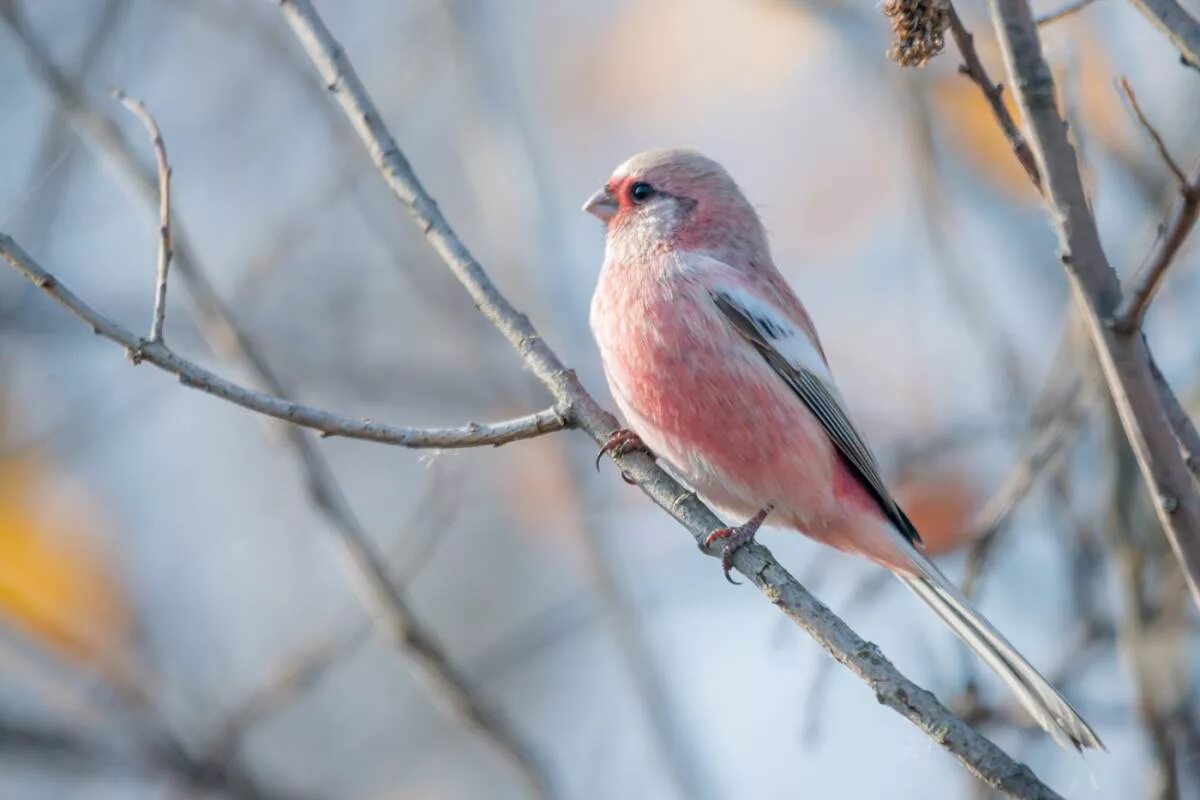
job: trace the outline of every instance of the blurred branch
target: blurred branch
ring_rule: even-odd
[[[306,648],[289,659],[272,673],[271,677],[260,687],[251,693],[224,722],[208,747],[209,757],[214,760],[229,760],[235,756],[249,732],[263,720],[274,715],[314,689],[334,665],[342,662],[366,641],[373,627],[368,620],[348,626]]]
[[[1148,561],[1154,557],[1153,548],[1143,546],[1137,539],[1136,530],[1142,527],[1139,512],[1142,507],[1135,489],[1137,467],[1126,443],[1121,437],[1118,420],[1112,420],[1114,464],[1107,530],[1121,584],[1121,608],[1118,615],[1117,644],[1134,676],[1138,715],[1150,741],[1154,761],[1148,796],[1154,800],[1178,800],[1180,793],[1177,770],[1177,754],[1171,730],[1171,708],[1176,702],[1171,695],[1183,695],[1175,684],[1179,669],[1171,657],[1179,654],[1177,648],[1165,648],[1155,643],[1157,614],[1149,601],[1147,587]]]
[[[155,155],[158,179],[159,203],[159,240],[152,324],[149,336],[149,342],[159,342],[163,339],[168,272],[172,253],[171,248],[170,182],[171,172],[164,141],[158,124],[142,102],[128,96],[121,89],[115,89],[112,95],[142,122],[150,136]]]
[[[335,630],[287,659],[227,717],[207,747],[212,760],[235,759],[246,738],[255,727],[313,691],[331,670],[355,653],[367,640],[373,629],[370,618],[357,618],[351,622],[338,625]],[[396,578],[398,585],[406,587],[424,569],[437,546],[445,539],[445,531],[456,507],[446,502],[436,502],[438,483],[431,480],[412,514],[409,527],[426,529],[425,544],[414,549],[405,541],[405,550],[409,557]]]
[[[231,800],[296,800],[301,797],[311,797],[263,787],[244,773],[223,763],[194,760],[183,751],[161,743],[150,743],[146,749],[125,752],[74,728],[12,718],[0,718],[0,752],[18,757],[26,763],[31,759],[43,759],[52,763],[55,775],[86,769],[120,769],[168,776],[188,792],[216,793]]]
[[[52,714],[69,716],[60,723],[47,723],[7,716],[0,711],[0,751],[13,751],[26,757],[34,755],[57,760],[62,767],[118,767],[152,771],[172,777],[183,789],[218,793],[233,800],[291,800],[311,794],[296,795],[262,783],[237,757],[208,759],[194,755],[188,743],[174,731],[163,709],[147,692],[154,679],[134,664],[124,676],[67,659],[21,631],[10,643],[18,647],[7,655],[17,654],[26,677],[34,680],[39,691],[50,699]],[[5,681],[13,681],[13,671],[5,670]]]
[[[567,417],[600,444],[618,427],[614,417],[597,404],[538,334],[530,321],[507,301],[449,226],[388,131],[341,46],[334,39],[308,0],[277,0],[291,28],[317,68],[323,83],[334,95],[394,194],[407,208],[430,243],[471,296],[480,311],[519,353],[526,367],[546,386]],[[953,754],[978,778],[1013,796],[1047,798],[1059,797],[1028,770],[957,718],[930,694],[901,675],[876,647],[863,640],[792,578],[760,544],[741,548],[734,557],[734,566],[795,622],[811,634],[828,652],[871,686],[880,702],[898,711]],[[615,457],[619,467],[657,503],[685,526],[699,543],[722,522],[693,494],[681,486],[645,454],[633,453]]]
[[[1182,62],[1200,70],[1200,23],[1193,17],[1175,0],[1131,0],[1153,25],[1166,35],[1171,42],[1180,52]]]
[[[1076,324],[1075,316],[1068,313],[1067,328],[1050,371],[1050,379],[1032,416],[1022,451],[1005,479],[976,515],[970,526],[968,539],[971,543],[961,588],[968,597],[974,596],[979,581],[1011,514],[1034,486],[1041,473],[1053,465],[1077,436],[1085,418],[1087,404],[1095,388],[1095,370],[1088,364],[1077,365],[1071,360],[1079,351],[1073,330]]]
[[[995,117],[1019,162],[1038,191],[1042,191],[1041,179],[1033,153],[1003,100],[1003,85],[992,81],[974,45],[974,37],[964,26],[952,2],[945,0],[949,13],[950,30],[964,62],[958,70],[978,85],[990,106]]]
[[[26,188],[10,208],[0,213],[0,224],[20,230],[25,238],[40,244],[44,233],[52,228],[61,210],[71,171],[70,167],[77,154],[69,136],[69,130],[61,110],[55,105],[46,116],[40,136],[37,155],[32,159],[25,182]],[[79,59],[72,72],[75,81],[82,82],[95,73],[97,63],[119,28],[128,5],[128,0],[106,0],[96,15],[96,20],[81,48]],[[0,293],[0,327],[9,329],[29,304],[22,301],[37,290],[27,284],[19,283],[10,300]]]
[[[499,718],[475,694],[446,657],[430,633],[421,627],[364,531],[355,526],[351,556],[382,616],[378,622],[393,639],[427,670],[440,696],[514,759],[538,796],[553,796],[533,757]],[[148,342],[96,311],[34,262],[11,238],[0,232],[0,255],[42,290],[88,324],[100,335],[125,346],[135,361],[145,360],[178,376],[184,385],[198,388],[245,407],[298,424],[313,420],[315,410],[234,385],[178,356],[162,342]],[[491,426],[473,424],[457,429],[403,429],[371,423],[356,423],[355,433],[375,432],[370,436],[356,436],[376,440],[386,432],[392,443],[413,442],[412,446],[446,447],[496,444],[560,429],[565,424],[557,411],[551,410]],[[351,518],[343,496],[320,494],[319,499],[327,513],[345,519]]]
[[[1139,328],[1149,305],[1173,261],[1200,216],[1200,160],[1196,164],[1190,179],[1170,153],[1161,136],[1144,114],[1128,81],[1122,77],[1121,85],[1138,120],[1151,137],[1161,157],[1177,180],[1180,199],[1172,211],[1168,220],[1160,229],[1160,235],[1147,263],[1135,275],[1114,315],[1116,329],[1123,333],[1131,333]]]
[[[1052,24],[1068,17],[1084,9],[1096,1],[1094,0],[1074,0],[1055,10],[1037,17],[1036,22],[1037,26],[1044,26]]]
[[[1005,406],[1019,406],[1027,401],[1028,387],[1019,351],[1006,332],[986,286],[973,275],[961,258],[956,255],[952,231],[957,229],[953,204],[947,201],[944,190],[945,182],[938,154],[932,122],[933,116],[925,84],[906,79],[904,88],[912,101],[905,104],[915,147],[918,151],[916,174],[921,200],[919,204],[933,261],[939,268],[951,295],[952,303],[967,328],[978,342],[984,360],[997,364],[998,380]]]
[[[435,697],[489,741],[505,756],[534,796],[554,797],[547,771],[533,750],[500,714],[479,696],[415,615],[401,590],[396,586],[368,534],[349,503],[332,470],[312,438],[295,426],[285,426],[285,435],[306,478],[305,487],[313,504],[330,524],[376,614],[374,618],[380,629],[424,671]],[[0,16],[22,49],[29,66],[100,158],[128,180],[147,207],[158,207],[157,173],[144,168],[118,127],[88,104],[81,87],[63,74],[11,4],[0,5]],[[268,392],[256,397],[288,416],[301,408],[282,399],[290,393],[241,328],[203,270],[177,215],[173,225],[175,263],[202,321],[201,329],[213,349],[239,361]],[[96,312],[91,312],[139,356],[152,362],[159,357],[188,366],[160,342],[145,343]],[[440,430],[435,438],[448,434],[448,442],[477,440],[481,426]],[[350,428],[360,438],[370,438],[374,423],[354,422]],[[540,423],[526,417],[515,422],[517,431],[528,432]],[[559,414],[547,412],[540,424],[558,425]],[[37,282],[50,281],[44,288],[52,288],[55,280],[38,268]],[[199,377],[221,379],[200,369]],[[6,237],[0,245],[13,243]],[[19,251],[6,249],[9,256]],[[225,388],[241,389],[228,383]]]
[[[1153,376],[1149,352],[1142,337],[1118,334],[1111,326],[1112,314],[1121,298],[1119,282],[1107,259],[1083,187],[1076,156],[1054,98],[1054,80],[1042,55],[1039,37],[1028,4],[1023,0],[988,0],[1012,82],[1024,116],[1032,131],[1032,145],[1040,174],[1046,176],[1046,199],[1059,235],[1063,263],[1089,331],[1107,383],[1140,466],[1143,479],[1154,502],[1159,521],[1185,573],[1194,601],[1200,606],[1200,498],[1179,453],[1177,439],[1164,411],[1160,388]]]

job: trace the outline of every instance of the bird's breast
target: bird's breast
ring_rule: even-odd
[[[720,315],[702,283],[683,276],[665,281],[612,280],[603,276],[593,302],[591,322],[614,396],[630,423],[652,449],[679,470],[701,493],[727,508],[748,507],[770,498],[801,480],[832,480],[832,453],[815,420],[759,355]]]

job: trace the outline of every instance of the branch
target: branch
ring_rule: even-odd
[[[1116,329],[1123,333],[1131,333],[1139,328],[1150,303],[1173,260],[1192,230],[1200,213],[1200,160],[1196,165],[1190,178],[1186,175],[1171,154],[1161,136],[1144,114],[1128,81],[1122,77],[1121,83],[1135,115],[1152,139],[1161,157],[1178,182],[1180,198],[1163,227],[1148,261],[1133,278],[1114,316]]]
[[[1193,17],[1175,0],[1131,0],[1151,23],[1168,37],[1171,42],[1180,52],[1182,62],[1200,70],[1200,23]]]
[[[546,768],[530,745],[472,687],[409,606],[404,593],[392,579],[381,555],[345,496],[332,469],[311,437],[295,426],[284,426],[285,437],[305,477],[305,490],[316,509],[325,517],[364,593],[375,623],[392,643],[406,652],[427,678],[432,695],[490,743],[508,760],[533,797],[555,796]],[[0,16],[20,45],[29,65],[67,115],[74,128],[101,159],[112,164],[148,206],[158,206],[158,190],[155,172],[143,168],[120,129],[86,102],[82,88],[64,75],[32,32],[25,28],[11,4],[0,3]],[[213,350],[236,360],[278,401],[289,393],[235,318],[206,275],[177,215],[173,228],[175,263],[199,316],[201,330]],[[459,442],[478,435],[478,425],[448,432],[450,441]],[[349,429],[361,434],[356,438],[371,438],[374,423],[353,422]],[[171,353],[159,342],[133,350],[145,357],[147,349]],[[284,412],[292,410],[285,400]]]
[[[158,124],[142,102],[128,96],[121,89],[114,89],[113,96],[141,121],[150,135],[156,159],[159,197],[159,244],[152,324],[149,338],[149,342],[160,342],[163,337],[168,273],[172,252],[171,244],[170,187],[171,168],[168,161],[164,141]]]
[[[974,37],[964,26],[952,2],[946,0],[952,35],[963,59],[959,71],[978,85],[992,109],[993,114],[1018,160],[1039,193],[1043,190],[1041,180],[1033,153],[1003,100],[1003,86],[992,81],[983,64],[974,45]]]
[[[1188,201],[1189,191],[1184,188],[1184,202],[1178,205],[1166,227],[1166,231],[1158,240],[1155,248],[1148,257],[1146,266],[1134,278],[1132,292],[1147,291],[1138,287],[1156,274],[1161,277],[1196,221],[1199,209],[1194,207],[1189,211]],[[1167,415],[1183,450],[1188,468],[1200,478],[1200,436],[1177,397],[1163,378],[1151,354],[1150,361]],[[973,45],[973,36],[964,28],[951,5],[950,14],[952,31],[966,61],[976,66],[960,68],[978,84],[990,103],[999,95],[999,87],[991,83],[978,58]],[[1028,150],[1028,146],[1002,103],[992,103],[997,119],[1035,187],[1041,192],[1040,176],[1034,163],[1031,170],[1021,152]],[[1192,187],[1200,187],[1200,164],[1198,164],[1188,185]],[[1122,319],[1120,306],[1115,314],[1114,327],[1120,328]],[[1123,298],[1122,307],[1128,301]]]
[[[320,431],[323,436],[336,436],[416,449],[446,449],[501,445],[561,430],[568,424],[554,408],[505,421],[487,424],[471,422],[459,427],[433,428],[412,428],[344,417],[235,384],[178,355],[162,342],[141,338],[92,307],[43,269],[9,236],[0,232],[0,255],[45,293],[91,327],[95,333],[124,346],[134,360],[148,362],[176,376],[182,384],[251,410],[286,422]]]
[[[1107,383],[1163,529],[1186,576],[1194,601],[1200,606],[1200,499],[1179,453],[1178,443],[1163,408],[1163,401],[1150,366],[1150,356],[1142,337],[1122,336],[1112,328],[1111,318],[1121,297],[1119,282],[1107,259],[1083,187],[1075,152],[1056,106],[1053,78],[1041,52],[1040,40],[1028,4],[1023,0],[989,0],[1009,75],[1024,117],[1031,128],[1031,140],[1039,173],[1045,177],[1046,197],[1059,237],[1063,263],[1080,306]]]
[[[1182,169],[1173,157],[1160,134],[1148,119],[1143,111],[1132,87],[1126,77],[1121,77],[1120,85],[1126,96],[1131,108],[1139,122],[1151,138],[1159,154],[1179,183],[1182,191],[1186,192],[1188,187],[1188,180]]]
[[[1068,17],[1084,9],[1096,0],[1073,0],[1055,10],[1040,16],[1036,19],[1036,24],[1040,27],[1052,24]]]
[[[1177,396],[1171,389],[1156,362],[1152,358],[1150,366],[1164,403],[1165,412],[1177,437],[1187,466],[1196,478],[1200,479],[1200,433],[1182,405]]]
[[[1146,264],[1135,274],[1127,291],[1114,315],[1115,328],[1122,333],[1131,333],[1139,328],[1148,307],[1173,261],[1200,217],[1200,161],[1198,161],[1189,181],[1180,188],[1180,199],[1171,213]]]
[[[586,392],[573,371],[566,368],[528,320],[507,301],[449,226],[391,136],[340,45],[334,39],[308,0],[276,0],[291,28],[363,142],[371,158],[398,199],[405,205],[429,242],[470,295],[481,312],[511,344],[531,372],[545,385],[569,420],[600,444],[617,428],[617,421]],[[1031,772],[956,717],[932,695],[902,676],[875,646],[862,639],[800,585],[760,544],[739,548],[733,565],[763,592],[765,596],[822,645],[836,659],[871,686],[880,702],[896,710],[956,756],[969,771],[996,789],[1016,797],[1054,798],[1058,795],[1039,781]],[[620,468],[658,505],[666,510],[692,533],[698,544],[721,522],[707,507],[644,454],[632,453],[615,458]]]

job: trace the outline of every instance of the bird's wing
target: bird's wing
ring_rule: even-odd
[[[918,532],[889,492],[880,474],[876,459],[844,408],[844,404],[826,364],[808,333],[768,300],[732,282],[719,282],[708,292],[721,315],[759,352],[770,366],[788,385],[820,423],[851,470],[874,498],[886,516],[910,542],[921,543]]]

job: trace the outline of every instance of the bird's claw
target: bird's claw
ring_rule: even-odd
[[[722,568],[726,580],[733,585],[740,585],[740,581],[734,580],[731,576],[733,554],[744,545],[754,540],[756,530],[742,526],[719,528],[712,531],[706,538],[704,542],[704,549],[709,549],[717,540],[724,540],[721,557]]]
[[[772,509],[774,505],[768,505],[750,520],[740,526],[718,528],[712,531],[705,539],[703,545],[703,550],[709,550],[716,541],[724,540],[721,558],[724,575],[727,581],[734,585],[742,583],[731,578],[731,574],[733,557],[737,550],[754,540],[756,534],[765,519]]]
[[[601,461],[606,454],[610,454],[613,458],[622,456],[634,451],[640,450],[653,458],[654,455],[637,434],[626,428],[621,428],[612,433],[601,447],[595,459],[595,468],[599,471]],[[629,478],[626,482],[632,482]]]

